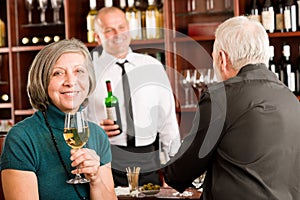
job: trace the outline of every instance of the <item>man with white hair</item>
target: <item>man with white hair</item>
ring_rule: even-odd
[[[167,164],[163,170],[166,183],[181,192],[191,185],[192,181],[206,172],[201,199],[206,200],[268,200],[272,199],[289,200],[300,199],[300,125],[299,121],[300,115],[300,103],[293,93],[267,68],[269,57],[268,53],[269,43],[268,36],[262,25],[243,16],[239,16],[228,19],[219,26],[216,31],[212,57],[213,55],[214,68],[221,82],[212,85],[202,94],[191,133],[185,138],[178,152]]]

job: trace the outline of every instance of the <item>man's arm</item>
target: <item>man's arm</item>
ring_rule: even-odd
[[[211,115],[211,102],[209,94],[205,93],[201,98],[199,105],[193,124],[192,130],[184,139],[177,154],[170,160],[162,170],[163,172],[166,183],[181,192],[183,192],[186,188],[191,186],[194,179],[198,177],[207,170],[207,166],[209,165],[213,155],[214,148],[205,156],[199,159],[199,152],[205,138],[207,134],[207,131],[210,125]],[[210,141],[216,143],[218,141]]]

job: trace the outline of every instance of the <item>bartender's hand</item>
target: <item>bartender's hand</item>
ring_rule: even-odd
[[[113,120],[105,119],[100,122],[101,129],[102,128],[103,128],[108,136],[108,137],[112,137],[117,135],[120,134],[119,126],[118,124],[114,124],[114,121]]]

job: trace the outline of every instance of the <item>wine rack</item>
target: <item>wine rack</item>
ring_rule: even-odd
[[[189,131],[196,108],[193,107],[183,108],[183,104],[185,96],[183,87],[180,84],[181,71],[185,69],[189,69],[212,68],[212,62],[211,54],[214,38],[213,32],[217,24],[232,16],[242,15],[246,15],[253,0],[222,0],[221,2],[216,0],[163,0],[163,7],[164,30],[163,37],[158,39],[138,40],[134,40],[131,45],[133,50],[161,57],[166,67],[166,71],[170,79],[176,100],[176,109],[181,130],[184,134]],[[96,43],[88,43],[86,17],[89,11],[89,0],[76,0],[75,4],[73,0],[64,0],[64,4],[59,11],[60,23],[54,23],[53,16],[53,10],[50,5],[50,0],[48,0],[48,7],[45,14],[46,23],[41,23],[37,1],[34,1],[34,7],[32,11],[32,23],[30,24],[28,20],[28,11],[26,8],[25,0],[0,0],[0,17],[6,25],[6,33],[5,46],[0,47],[0,96],[7,94],[9,100],[0,102],[0,119],[10,119],[15,123],[31,115],[34,111],[31,107],[26,92],[27,76],[30,65],[38,51],[43,48],[46,42],[33,43],[23,44],[21,39],[26,38],[31,42],[33,37],[42,38],[48,36],[53,39],[55,35],[61,38],[77,38],[83,41],[90,50],[96,47]],[[271,43],[275,48],[275,61],[280,58],[282,45],[285,41],[291,44],[291,59],[294,63],[298,56],[298,45],[300,42],[300,31],[295,32],[283,33],[275,33],[269,34]],[[104,6],[104,0],[96,0],[97,10]],[[120,1],[118,0],[113,0],[113,4],[118,6]],[[199,27],[206,32],[196,32]],[[187,35],[194,31],[192,36]],[[209,9],[206,8],[208,1]],[[141,2],[145,0],[138,0]]]

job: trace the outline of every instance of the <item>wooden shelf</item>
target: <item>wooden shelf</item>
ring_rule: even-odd
[[[268,34],[270,38],[279,38],[294,37],[300,37],[300,31],[296,31],[298,32],[285,32],[281,33],[281,32],[270,33]]]
[[[0,108],[12,108],[12,103],[0,103]]]
[[[35,110],[33,109],[28,109],[26,110],[15,110],[15,115],[19,116],[26,115],[31,115],[35,113]]]
[[[196,112],[197,108],[196,106],[194,107],[185,107],[177,108],[176,111],[178,113],[185,113],[192,112]]]
[[[12,52],[22,52],[33,51],[37,51],[41,50],[44,46],[45,45],[40,45],[36,46],[18,46],[12,47]]]
[[[199,16],[199,15],[203,17],[211,17],[213,15],[232,15],[234,14],[233,9],[232,10],[214,11],[190,11],[186,12],[176,13],[176,17],[184,17],[195,16]]]
[[[163,39],[150,39],[146,40],[132,40],[131,45],[131,46],[146,45],[162,44],[166,43],[165,42],[165,40]],[[98,46],[97,43],[93,42],[95,43],[85,43],[86,46],[90,48],[91,47],[96,47]]]
[[[0,104],[0,109],[11,110],[10,114],[15,122],[35,112],[33,109],[28,109],[30,105],[26,90],[28,69],[36,53],[42,49],[44,45],[20,46],[21,38],[26,37],[30,38],[35,37],[58,35],[64,38],[77,38],[84,42],[90,50],[97,47],[97,43],[87,43],[86,22],[86,16],[89,10],[89,0],[76,0],[76,4],[71,0],[65,0],[61,12],[62,24],[55,24],[51,22],[53,16],[50,10],[46,16],[46,20],[49,24],[40,24],[38,11],[33,16],[33,24],[28,24],[27,18],[28,14],[26,9],[24,0],[1,0],[1,9],[0,7],[1,19],[6,22],[7,38],[7,46],[0,48],[0,54],[3,54],[3,66],[8,66],[1,69],[2,75],[8,75],[7,83],[1,85],[12,98],[11,103]],[[194,68],[204,65],[211,67],[211,58],[208,62],[203,62],[203,58],[196,49],[199,45],[207,52],[210,58],[213,45],[214,35],[199,35],[191,37],[187,36],[188,30],[188,25],[192,23],[213,23],[222,21],[230,17],[245,14],[248,9],[245,7],[251,5],[251,0],[233,0],[233,5],[231,10],[219,9],[215,12],[206,12],[204,8],[198,7],[194,11],[190,11],[190,0],[166,0],[163,5],[164,19],[164,38],[159,39],[139,40],[132,40],[131,48],[135,51],[142,52],[146,52],[150,54],[163,53],[164,59],[164,65],[172,69],[167,69],[167,73],[170,79],[176,98],[183,102],[184,93],[180,88],[177,73],[183,69]],[[275,58],[281,55],[281,46],[283,42],[287,42],[291,43],[291,59],[293,63],[297,59],[300,40],[300,31],[295,32],[281,33],[273,33],[269,34],[271,45],[275,46]],[[179,105],[176,111],[188,115],[196,111],[196,108],[179,108]],[[103,8],[103,1],[97,0],[97,9]]]
[[[7,47],[0,47],[0,53],[8,53],[9,52],[9,48]]]
[[[186,35],[186,37],[177,37],[172,40],[174,42],[193,42],[198,41],[196,42],[207,41],[212,41],[214,40],[214,36],[195,36],[191,37]]]

